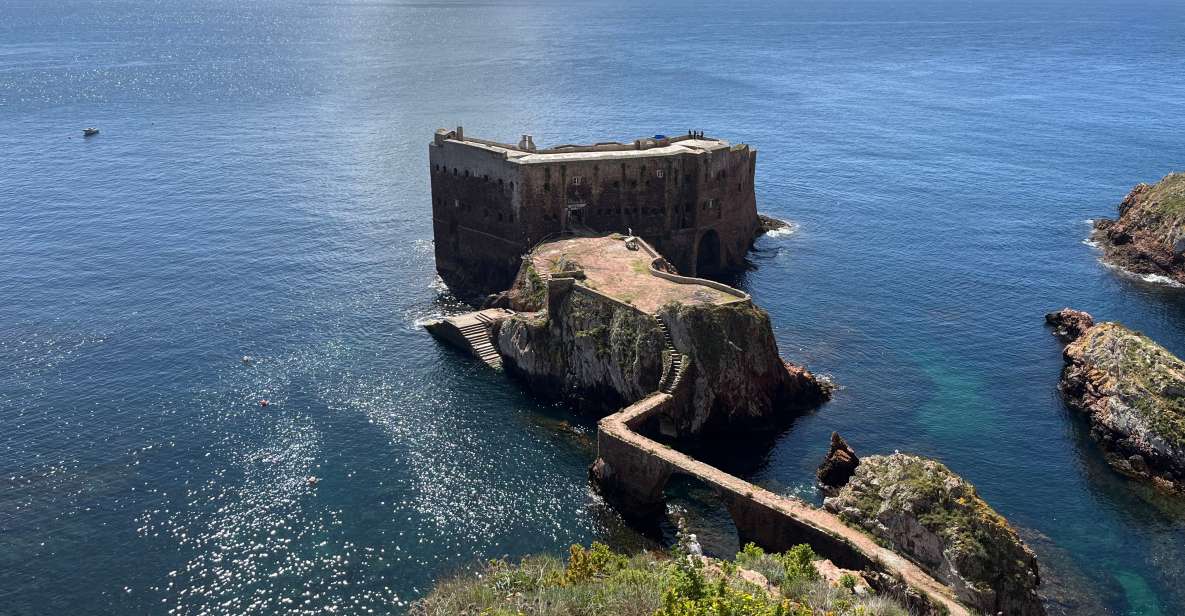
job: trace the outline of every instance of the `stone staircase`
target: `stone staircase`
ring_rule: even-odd
[[[665,352],[670,358],[670,367],[663,373],[658,389],[664,393],[672,394],[681,382],[684,373],[686,357],[675,348],[668,326],[660,315],[655,315],[654,317],[662,334],[665,347]]]
[[[498,369],[502,367],[501,357],[492,343],[490,332],[490,325],[494,320],[482,313],[476,313],[476,322],[459,327],[461,333],[469,343],[475,354],[485,363],[491,367]]]

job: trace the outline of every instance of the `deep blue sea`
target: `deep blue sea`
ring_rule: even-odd
[[[765,486],[817,502],[812,473],[837,429],[863,454],[904,450],[935,456],[968,479],[1034,546],[1062,613],[1185,614],[1185,500],[1162,497],[1115,474],[1056,392],[1062,349],[1043,327],[1043,312],[1070,305],[1139,329],[1185,355],[1185,291],[1124,276],[1099,264],[1086,220],[1111,214],[1130,186],[1185,168],[1185,4],[1178,2],[883,0],[755,2],[204,0],[0,0],[0,614],[398,614],[438,578],[490,557],[562,550],[573,541],[639,542],[588,489],[592,421],[535,401],[516,384],[432,340],[417,323],[459,308],[434,276],[427,150],[434,128],[463,124],[469,134],[508,141],[530,132],[541,145],[699,130],[757,147],[759,210],[797,223],[796,232],[759,240],[741,284],[771,313],[783,354],[842,384],[833,402],[794,423],[745,474]]]

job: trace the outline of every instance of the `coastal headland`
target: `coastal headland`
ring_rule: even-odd
[[[1185,285],[1185,173],[1171,173],[1153,185],[1142,183],[1135,186],[1119,205],[1117,219],[1100,219],[1095,222],[1092,238],[1103,251],[1105,261],[1135,274],[1160,278]]]

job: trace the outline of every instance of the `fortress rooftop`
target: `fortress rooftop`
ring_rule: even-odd
[[[535,146],[532,135],[523,135],[519,143],[515,145],[465,136],[462,126],[454,130],[437,129],[434,144],[441,147],[446,141],[499,154],[509,161],[521,164],[544,164],[571,161],[616,160],[629,158],[660,157],[684,154],[695,154],[734,149],[747,149],[748,145],[740,144],[735,146],[726,140],[705,137],[701,132],[669,137],[664,135],[636,139],[632,143],[604,142],[588,145],[567,144],[540,149]]]

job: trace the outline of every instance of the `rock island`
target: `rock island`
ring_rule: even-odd
[[[1089,314],[1065,309],[1048,315],[1045,319],[1068,344],[1063,353],[1065,364],[1059,388],[1069,406],[1084,413],[1090,421],[1092,437],[1099,442],[1108,462],[1121,473],[1149,481],[1169,491],[1185,491],[1185,362],[1146,336],[1114,322],[1094,323]]]
[[[1162,276],[1185,285],[1185,173],[1172,173],[1154,185],[1140,184],[1134,187],[1119,206],[1119,217],[1115,219],[1101,219],[1095,222],[1092,238],[1100,245],[1107,262],[1137,274]]]

